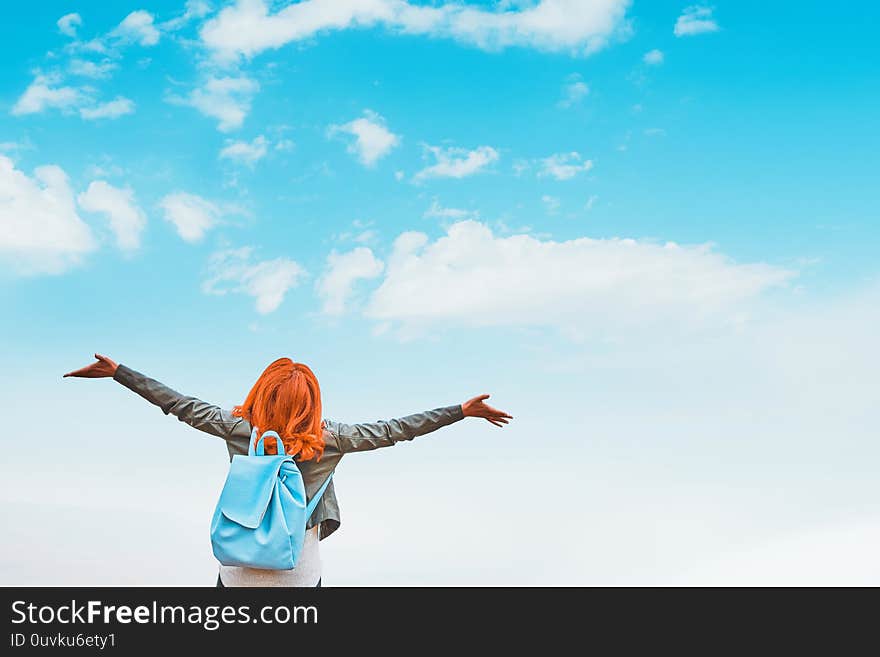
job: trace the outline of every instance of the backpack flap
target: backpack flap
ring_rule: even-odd
[[[225,517],[238,524],[251,529],[259,528],[275,488],[279,484],[278,474],[285,462],[293,462],[290,456],[250,456],[234,455],[225,485],[217,505]]]

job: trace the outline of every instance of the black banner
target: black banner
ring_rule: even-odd
[[[754,649],[781,648],[808,639],[815,648],[836,619],[842,631],[823,638],[836,648],[874,626],[873,590],[703,589],[385,588],[261,589],[165,588],[6,588],[2,590],[5,656],[36,650],[70,650],[128,655],[195,647],[199,657],[255,648],[298,649],[308,645],[324,652],[334,647],[435,649],[452,646],[487,649],[536,647],[544,650],[555,647],[582,652],[601,644],[617,648],[697,645],[711,652],[722,646]]]

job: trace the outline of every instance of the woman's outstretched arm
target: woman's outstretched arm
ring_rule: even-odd
[[[105,356],[95,354],[96,362],[77,370],[67,373],[64,377],[99,378],[112,378],[158,407],[166,414],[172,414],[182,421],[197,429],[228,440],[234,428],[244,420],[233,416],[230,412],[196,398],[185,396],[163,384],[121,364],[117,364]]]
[[[467,417],[480,417],[501,428],[513,417],[484,403],[490,396],[484,393],[461,404],[443,407],[391,420],[368,423],[347,424],[326,420],[325,427],[336,437],[341,453],[365,451],[393,445],[429,433]]]

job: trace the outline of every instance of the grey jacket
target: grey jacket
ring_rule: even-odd
[[[324,419],[324,431],[325,449],[320,460],[301,461],[297,463],[303,475],[307,495],[310,499],[337,465],[345,453],[371,450],[390,446],[439,429],[463,418],[461,405],[453,405],[386,421],[351,425]],[[113,378],[162,410],[195,428],[225,440],[230,459],[236,454],[247,454],[252,425],[244,419],[232,416],[231,412],[193,397],[184,396],[161,383],[125,366],[120,363]],[[340,527],[340,514],[332,480],[308,523],[308,529],[320,523],[319,535],[322,540]]]

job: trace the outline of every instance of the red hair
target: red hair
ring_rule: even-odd
[[[232,414],[247,420],[253,426],[257,427],[260,434],[269,430],[276,431],[281,437],[287,454],[295,456],[299,460],[320,459],[324,449],[322,430],[322,410],[320,388],[316,377],[309,367],[301,363],[296,363],[288,358],[279,358],[265,369],[252,388],[243,404],[233,408]],[[266,454],[277,454],[274,440],[268,439],[264,444]]]

